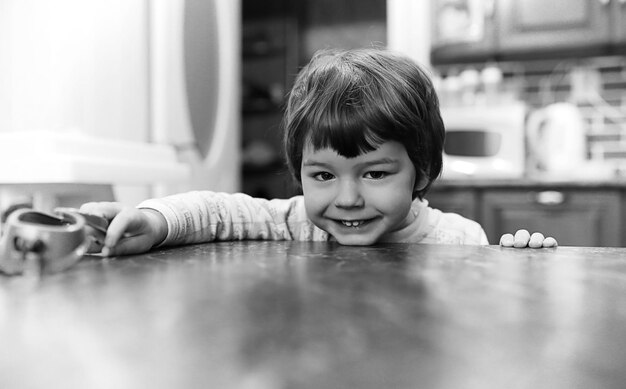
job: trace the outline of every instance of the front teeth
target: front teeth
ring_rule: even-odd
[[[344,221],[346,220],[342,221],[342,224],[349,227],[357,227],[363,224],[363,221]]]

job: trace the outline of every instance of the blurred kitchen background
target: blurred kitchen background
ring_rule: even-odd
[[[463,214],[482,223],[493,245],[500,234],[524,227],[553,234],[562,245],[626,246],[626,235],[626,1],[620,0],[25,0],[0,0],[0,212],[25,204],[43,208],[80,205],[83,201],[113,199],[133,205],[143,198],[194,189],[246,192],[257,197],[287,197],[298,193],[281,161],[279,128],[284,98],[297,72],[318,48],[380,46],[406,53],[428,69],[438,90],[447,134],[444,174],[427,197],[433,207]]]

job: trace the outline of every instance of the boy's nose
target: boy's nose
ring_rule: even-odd
[[[363,205],[364,201],[357,184],[350,181],[346,181],[339,183],[338,192],[335,199],[335,206],[344,208],[355,207],[359,207]]]

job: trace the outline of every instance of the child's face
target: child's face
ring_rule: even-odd
[[[412,222],[414,218],[411,208],[416,177],[416,171],[403,145],[393,140],[384,143],[376,150],[362,154],[354,158],[346,158],[329,148],[314,151],[310,146],[304,148],[301,170],[302,185],[307,215],[315,225],[331,234],[340,243],[346,245],[368,245],[376,243],[388,233],[401,229]]]

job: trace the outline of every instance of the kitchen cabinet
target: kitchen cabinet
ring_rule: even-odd
[[[612,186],[608,187],[577,185],[563,185],[540,183],[516,183],[496,184],[490,183],[483,185],[446,185],[436,184],[426,196],[431,206],[447,212],[455,212],[477,221],[483,226],[491,244],[497,244],[500,236],[505,233],[512,233],[521,228],[527,229],[531,232],[538,231],[555,237],[560,245],[573,246],[626,246],[626,227],[622,221],[626,202],[626,187]]]
[[[523,1],[513,0],[498,0],[497,20],[499,35],[498,48],[501,53],[536,50],[549,51],[577,48],[607,44],[611,41],[611,30],[609,21],[611,0],[598,1],[580,0],[527,0]]]
[[[560,245],[575,246],[620,246],[620,226],[621,222],[620,207],[620,195],[618,191],[555,190],[538,188],[529,190],[486,190],[482,197],[482,211],[480,219],[487,234],[492,240],[497,239],[505,232],[514,232],[521,227],[531,232],[538,231],[556,238]]]
[[[621,50],[626,42],[626,0],[527,0],[523,1],[511,0],[433,0],[433,30],[432,57],[433,63],[465,62],[471,60],[513,59],[521,56],[548,57],[559,55],[580,55],[611,54]],[[465,21],[461,16],[451,17],[444,12],[453,3],[458,13],[465,12]],[[457,33],[458,37],[449,39],[449,30],[454,31],[465,25],[465,33]],[[472,32],[472,25],[480,27],[480,36]]]
[[[478,220],[479,214],[479,205],[478,192],[471,190],[460,190],[453,188],[440,188],[438,189],[431,189],[431,190],[426,197],[431,207],[447,212],[452,212],[457,213],[467,218],[474,220]]]

